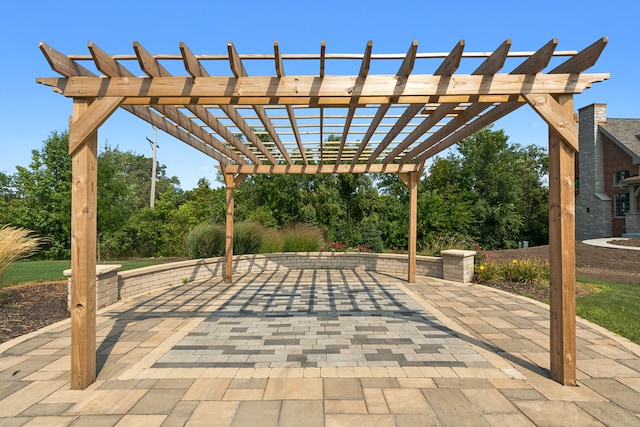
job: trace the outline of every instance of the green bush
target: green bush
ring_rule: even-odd
[[[188,257],[193,259],[200,258],[207,258],[225,255],[225,244],[226,236],[224,226],[219,224],[203,223],[193,227],[187,236],[185,244]]]
[[[318,228],[301,224],[288,227],[283,232],[283,243],[282,252],[317,252],[323,247],[324,239],[322,231]]]
[[[255,222],[239,222],[234,226],[233,248],[234,254],[240,255],[245,254],[254,254],[259,253],[259,250],[262,245],[263,238],[266,230],[262,224]]]

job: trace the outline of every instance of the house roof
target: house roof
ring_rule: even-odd
[[[634,163],[640,163],[640,119],[624,118],[620,119],[608,118],[606,124],[600,126],[600,130],[615,143],[632,157]]]

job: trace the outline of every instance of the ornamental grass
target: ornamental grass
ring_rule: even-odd
[[[0,285],[4,276],[8,269],[15,261],[26,258],[36,253],[39,249],[40,245],[44,242],[42,238],[35,237],[32,231],[19,227],[5,226],[0,229]]]

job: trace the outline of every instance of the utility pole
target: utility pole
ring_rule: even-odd
[[[146,139],[151,143],[152,147],[153,156],[152,171],[151,181],[150,202],[150,207],[153,208],[155,204],[155,194],[156,176],[156,172],[157,142],[156,144],[157,138],[157,128],[153,125],[154,136],[152,141],[147,137]]]

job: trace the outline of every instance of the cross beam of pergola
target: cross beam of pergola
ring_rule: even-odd
[[[39,47],[54,71],[64,77],[36,79],[74,101],[69,133],[69,150],[72,156],[72,210],[71,389],[83,389],[96,380],[96,302],[97,130],[120,107],[218,161],[227,189],[225,281],[232,281],[234,188],[250,174],[295,174],[396,173],[409,188],[408,282],[416,282],[416,227],[418,182],[426,160],[528,103],[549,125],[549,230],[551,271],[550,376],[564,385],[576,385],[575,308],[574,156],[578,149],[578,132],[572,97],[594,84],[609,78],[609,74],[583,74],[597,61],[608,40],[604,37],[581,51],[556,51],[556,38],[533,52],[512,52],[510,39],[491,52],[467,53],[462,40],[446,53],[420,53],[414,40],[405,54],[374,54],[370,41],[361,54],[329,54],[323,41],[315,54],[284,54],[276,41],[272,53],[240,55],[231,41],[223,55],[196,55],[182,42],[178,54],[151,54],[137,42],[131,55],[111,55],[89,42],[89,55],[64,55],[42,42]],[[226,64],[223,75],[210,75],[206,68]],[[285,65],[297,69],[304,65],[307,74],[285,74]],[[356,61],[354,72],[327,73],[328,68],[345,69]],[[398,72],[370,73],[373,68],[395,66]],[[509,72],[500,73],[508,60],[518,64]],[[258,65],[258,75],[252,77],[245,66]],[[146,75],[140,77],[126,67],[132,64]],[[175,68],[180,62],[181,75],[174,75],[167,67]],[[550,71],[542,72],[554,61],[559,62]]]

